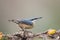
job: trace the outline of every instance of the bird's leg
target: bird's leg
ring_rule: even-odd
[[[24,31],[27,30],[25,28],[21,28],[23,32]]]
[[[23,28],[22,30],[24,31],[23,35],[22,40],[27,40],[26,33],[26,29]]]

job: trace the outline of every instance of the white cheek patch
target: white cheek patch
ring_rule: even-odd
[[[32,21],[33,23],[34,24],[35,24],[37,20]]]
[[[35,21],[31,21],[34,22],[38,20],[33,20]]]

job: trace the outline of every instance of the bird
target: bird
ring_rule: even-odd
[[[9,23],[11,21],[17,24],[18,24],[18,26],[22,29],[32,29],[34,25],[34,22],[38,20],[36,19],[41,19],[43,17],[34,17],[36,18],[28,19],[24,19],[18,20],[20,19],[14,20],[15,19],[9,20],[8,19]]]

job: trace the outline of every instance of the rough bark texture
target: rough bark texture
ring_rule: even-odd
[[[42,38],[44,40],[60,40],[60,32],[58,32],[52,36],[49,36],[45,33],[41,33],[33,34],[32,32],[25,30],[27,31],[20,30],[20,31],[13,34],[11,34],[3,35],[3,39],[1,40],[33,40],[35,38],[33,37]]]

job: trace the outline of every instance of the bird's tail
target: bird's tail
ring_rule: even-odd
[[[41,19],[43,17],[37,17],[39,18],[34,18],[29,21],[31,21],[38,20],[36,19]]]
[[[19,23],[18,20],[17,20],[11,19],[13,20],[8,20],[9,22],[13,22],[17,24]]]

